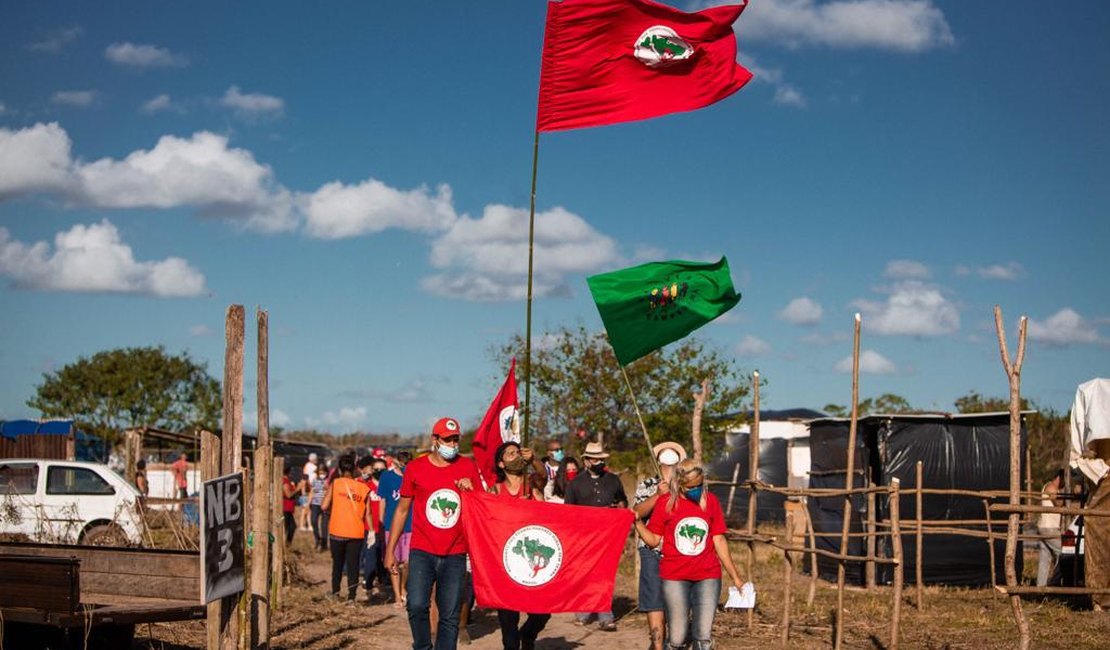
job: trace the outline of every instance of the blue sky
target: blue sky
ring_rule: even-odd
[[[153,345],[188,352],[222,377],[224,312],[233,303],[254,307],[271,312],[271,421],[290,428],[418,432],[445,413],[476,424],[504,377],[487,350],[524,329],[524,279],[531,152],[545,4],[529,2],[293,3],[6,3],[0,10],[0,383],[0,418],[38,416],[25,405],[43,373],[105,348]],[[993,331],[992,307],[1002,306],[1013,346],[1020,314],[1031,319],[1022,393],[1045,406],[1067,410],[1078,383],[1107,372],[1110,359],[1110,182],[1110,39],[1110,4],[1093,1],[1049,5],[921,0],[754,0],[737,23],[740,55],[757,78],[737,94],[706,109],[643,122],[543,135],[539,146],[536,334],[564,325],[601,329],[584,277],[647,260],[729,258],[742,303],[699,333],[768,381],[763,408],[816,407],[849,401],[852,318],[863,314],[863,397],[896,392],[918,407],[945,410],[970,390],[1001,396],[1008,390]]]

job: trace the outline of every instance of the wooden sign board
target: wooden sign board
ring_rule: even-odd
[[[244,534],[245,522],[244,478],[241,471],[204,482],[201,497],[201,542],[202,590],[203,602],[207,603],[243,592],[245,588]]]

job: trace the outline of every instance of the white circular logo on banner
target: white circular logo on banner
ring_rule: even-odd
[[[426,504],[425,513],[427,520],[434,526],[441,529],[453,528],[459,520],[461,501],[460,496],[453,490],[444,488],[437,490],[430,495]]]
[[[519,431],[519,420],[517,407],[514,405],[510,405],[503,408],[499,414],[499,423],[502,442],[507,442],[511,441],[519,443],[521,439]]]
[[[694,47],[678,35],[671,27],[656,25],[645,30],[635,42],[633,53],[636,59],[649,67],[665,67],[688,59],[694,55]]]
[[[703,552],[706,546],[709,527],[707,522],[699,517],[687,517],[680,520],[674,531],[674,542],[676,550],[680,553],[687,556],[696,556]]]
[[[548,583],[557,573],[563,560],[563,551],[559,538],[548,528],[536,525],[530,525],[519,529],[508,539],[503,549],[503,566],[510,577],[519,584],[531,587]]]

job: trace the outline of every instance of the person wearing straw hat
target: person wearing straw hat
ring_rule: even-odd
[[[659,573],[659,567],[662,556],[661,545],[654,548],[648,547],[638,535],[637,548],[640,559],[640,567],[638,593],[638,609],[646,613],[652,650],[663,650],[665,635],[665,606],[662,595],[662,583]],[[640,482],[634,494],[633,509],[638,519],[646,524],[660,499],[666,500],[669,494],[669,482],[676,465],[687,458],[686,450],[678,443],[669,441],[656,444],[652,450],[660,472],[659,476],[649,477]]]
[[[566,490],[565,503],[569,505],[579,505],[601,507],[627,507],[627,498],[620,480],[617,476],[606,471],[606,460],[609,456],[599,442],[589,442],[582,454],[583,463],[587,471],[578,475]],[[608,612],[597,612],[599,630],[614,632],[617,628],[611,608]],[[586,625],[593,613],[576,613],[574,622],[578,625]]]

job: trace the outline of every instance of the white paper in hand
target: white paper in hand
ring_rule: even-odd
[[[726,609],[735,608],[749,609],[754,608],[756,595],[754,587],[751,582],[745,582],[741,589],[738,589],[734,586],[729,587],[729,593],[728,598],[724,606]]]

